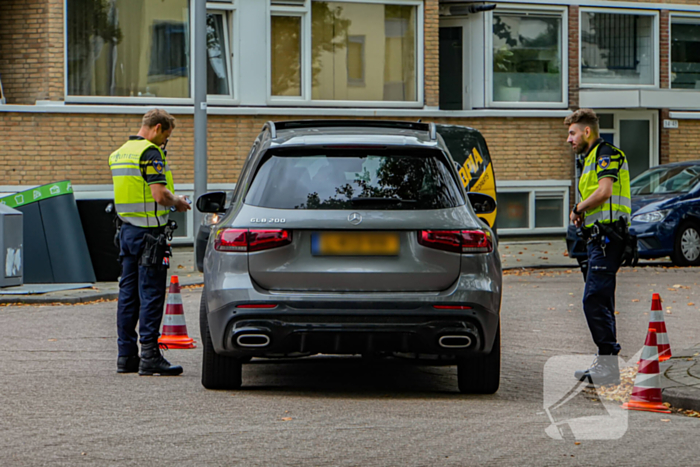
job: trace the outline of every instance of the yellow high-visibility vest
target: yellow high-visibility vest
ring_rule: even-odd
[[[168,167],[165,155],[161,149],[150,141],[143,139],[134,139],[127,142],[109,156],[109,164],[113,180],[115,206],[119,217],[125,222],[140,227],[152,228],[165,225],[168,219],[169,208],[156,203],[144,178],[144,174],[149,175],[164,173],[166,177],[166,187],[174,194],[174,187],[172,174]],[[148,148],[155,148],[160,152],[163,159],[163,167],[160,171],[150,163],[142,163],[141,157]]]
[[[582,174],[580,178],[578,187],[582,202],[591,196],[599,186],[599,175],[605,176],[606,171],[617,169],[617,178],[614,182],[612,196],[602,205],[586,211],[583,224],[587,228],[592,227],[596,221],[605,224],[615,222],[622,216],[628,224],[631,216],[631,196],[629,171],[625,153],[611,145],[615,153],[609,158],[604,158],[599,161],[597,156],[599,148],[605,143],[599,143],[586,157]]]

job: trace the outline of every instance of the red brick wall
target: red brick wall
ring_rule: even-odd
[[[46,62],[46,90],[49,100],[64,100],[65,91],[64,70],[64,0],[47,0],[46,32],[47,49]]]
[[[669,84],[670,44],[670,25],[669,10],[662,10],[660,13],[660,41],[659,45],[660,61],[660,87],[663,89],[667,89],[671,86]]]
[[[3,0],[0,4],[0,74],[8,104],[34,104],[36,100],[63,100],[64,91],[63,26],[63,0]]]
[[[571,5],[568,11],[568,33],[569,37],[568,48],[568,69],[569,91],[569,107],[572,109],[578,109],[579,105],[579,67],[580,63],[579,56],[579,6]]]
[[[426,106],[435,107],[439,106],[439,0],[425,0],[424,11],[424,88],[425,91],[424,100]]]
[[[679,120],[679,129],[665,130],[669,135],[669,153],[668,162],[674,162],[692,160],[700,160],[700,156],[698,153],[698,145],[697,143],[700,139],[700,120]]]
[[[128,136],[138,132],[141,115],[9,113],[0,113],[0,134],[8,135],[0,151],[0,185],[39,184],[70,178],[74,184],[98,184],[111,183],[107,161],[109,154],[125,142]],[[570,179],[572,175],[572,157],[565,143],[566,129],[560,118],[438,118],[434,122],[471,126],[479,129],[487,140],[498,180],[510,180]],[[291,117],[261,116],[208,116],[208,180],[213,183],[228,183],[236,181],[243,162],[255,137],[267,120],[285,120]],[[177,126],[168,145],[168,155],[177,183],[191,183],[193,179],[193,116],[177,116]]]
[[[38,99],[44,99],[48,96],[45,73],[46,65],[46,36],[44,26],[47,11],[46,0],[4,0],[1,5],[0,24],[0,74],[8,103],[32,104]]]

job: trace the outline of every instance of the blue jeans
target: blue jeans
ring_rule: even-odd
[[[139,325],[140,343],[146,343],[157,341],[163,314],[166,290],[167,269],[161,267],[145,266],[138,265],[143,251],[144,236],[148,233],[156,236],[160,230],[155,228],[150,229],[137,227],[124,223],[120,232],[120,258],[122,266],[117,312],[118,348],[120,357],[138,355],[136,326]]]
[[[596,242],[589,242],[587,247],[588,251],[588,265],[583,300],[584,313],[593,339],[598,348],[598,355],[617,355],[620,351],[620,346],[616,338],[615,300],[616,274],[621,264],[622,246],[617,242],[611,240],[606,246],[605,250]]]

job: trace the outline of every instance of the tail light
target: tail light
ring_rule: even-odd
[[[274,308],[278,305],[276,304],[252,303],[253,304],[242,304],[236,305],[236,308],[247,309],[270,309]]]
[[[418,232],[418,243],[424,246],[431,248],[458,253],[488,253],[493,251],[493,245],[490,233],[486,231],[476,230],[424,230]]]
[[[234,252],[253,252],[275,248],[287,245],[291,243],[292,239],[291,231],[285,230],[260,230],[238,229],[220,229],[216,235],[214,246],[217,251]]]
[[[433,305],[433,308],[438,309],[444,309],[449,310],[447,309],[456,310],[469,310],[473,308],[471,306],[461,305]]]

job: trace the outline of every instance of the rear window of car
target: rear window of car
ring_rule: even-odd
[[[446,157],[441,151],[425,150],[412,152],[368,149],[358,150],[301,150],[269,152],[258,169],[245,200],[245,204],[262,207],[284,209],[333,210],[357,209],[406,210],[425,210],[450,208],[465,204],[464,197],[448,167]]]

